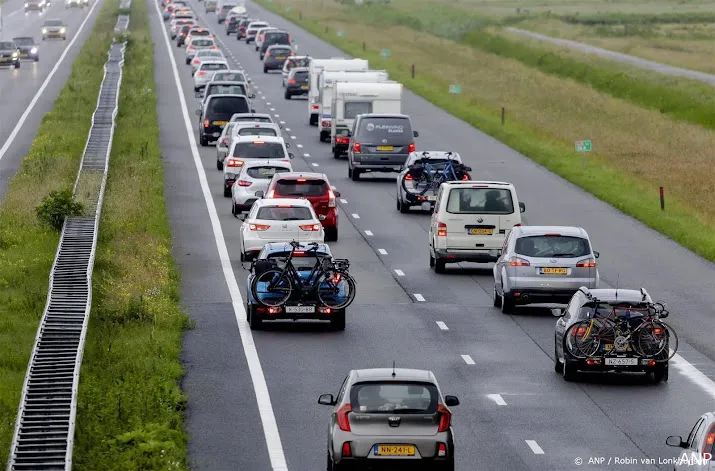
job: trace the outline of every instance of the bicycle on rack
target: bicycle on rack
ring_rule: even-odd
[[[431,159],[428,152],[423,152],[422,157],[409,167],[407,175],[402,181],[402,187],[407,192],[422,195],[431,190],[436,191],[442,183],[454,181],[470,180],[468,172],[473,169],[459,162],[452,158],[453,152],[446,152],[447,163],[440,169],[437,163],[430,163]],[[413,181],[413,188],[408,188],[406,182]]]
[[[589,318],[572,324],[564,335],[564,346],[575,358],[584,359],[602,356],[606,357],[634,353],[641,357],[647,357],[659,362],[666,362],[674,356],[678,347],[678,337],[674,330],[661,320],[670,314],[662,303],[650,303],[645,307],[621,306],[613,306],[605,312],[599,311],[598,306]]]
[[[315,242],[308,244],[312,247],[306,251],[313,253],[316,258],[316,262],[307,276],[302,276],[292,262],[297,250],[301,245],[298,241],[290,242],[292,249],[287,257],[279,259],[268,259],[260,262],[267,262],[269,266],[256,267],[255,271],[256,275],[251,284],[251,291],[257,302],[267,307],[275,307],[280,306],[292,299],[302,302],[317,300],[325,306],[335,310],[345,308],[353,302],[356,292],[356,283],[354,279],[349,273],[349,261],[345,259],[334,259],[328,255],[318,253],[319,244]],[[278,261],[284,262],[283,268],[278,268]]]

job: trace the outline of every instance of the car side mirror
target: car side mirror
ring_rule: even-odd
[[[523,213],[526,211],[526,207],[524,203],[523,202],[519,202],[519,204],[520,212]]]
[[[334,398],[332,394],[323,394],[319,396],[318,403],[322,405],[329,405],[331,406],[336,404],[335,398]]]
[[[249,95],[250,100],[251,99],[255,99],[256,97],[255,93],[253,93]]]
[[[666,444],[670,446],[682,448],[686,448],[687,447],[687,443],[683,442],[682,437],[680,436],[669,436],[666,440]]]
[[[199,116],[201,115],[201,109],[197,109],[195,112],[196,115]]]
[[[342,195],[341,194],[339,191],[335,190],[333,192],[336,198],[337,196],[338,198]]]
[[[196,92],[195,93],[195,97],[197,98],[201,98],[203,97],[203,93],[200,91]]]
[[[452,407],[457,406],[460,404],[459,400],[456,396],[450,395],[446,395],[445,398],[445,405],[449,407]]]
[[[415,137],[419,137],[419,135],[418,131],[413,131],[413,136]]]
[[[260,190],[254,193],[255,196],[259,198],[263,198],[264,196],[264,191]]]
[[[296,156],[292,153],[288,153],[290,159],[294,159],[295,157]]]
[[[290,148],[291,146],[290,142],[286,142],[286,144],[285,142],[286,148]]]
[[[597,260],[600,256],[600,252],[596,251],[592,252]]]
[[[553,308],[552,310],[551,308],[552,315],[555,317],[563,317],[565,313],[565,310],[562,308]]]

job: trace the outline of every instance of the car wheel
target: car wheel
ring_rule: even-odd
[[[569,362],[564,362],[562,368],[562,375],[565,381],[572,382],[576,380],[577,376],[577,370],[575,366],[568,363]]]
[[[38,62],[39,60],[39,56],[36,56],[34,59],[35,62]]]
[[[330,323],[333,330],[337,331],[341,331],[345,330],[346,322],[346,313],[345,309],[341,309],[334,313],[330,319]]]
[[[555,348],[554,355],[554,359],[555,357],[554,364],[554,368],[556,373],[563,374],[563,365],[558,356],[556,345],[555,344],[554,350]]]
[[[202,136],[200,136],[200,145],[203,147],[207,147],[208,145],[208,139]]]
[[[447,462],[442,464],[442,466],[438,469],[441,471],[454,471],[455,469],[455,465],[453,455]]]
[[[290,100],[292,99],[292,97],[288,92],[287,90],[284,94],[284,98]]]
[[[501,312],[504,314],[510,314],[513,312],[514,304],[513,302],[506,293],[503,293],[501,297]]]
[[[356,169],[349,169],[350,176],[351,180],[356,182],[359,181],[360,177],[360,170]]]
[[[251,316],[252,310],[250,305],[247,301],[245,306],[247,322],[248,322],[250,326],[252,316],[252,314]]]
[[[328,241],[337,241],[338,239],[338,229],[336,228],[326,228],[325,231],[325,240]]]
[[[265,74],[269,73],[268,72],[267,66],[266,68],[264,65],[263,72]]]
[[[334,159],[340,159],[341,155],[341,153],[338,149],[334,149],[333,152]]]
[[[257,46],[255,46],[255,51],[258,51],[259,49],[259,47]]]
[[[231,197],[231,187],[226,188],[225,186],[224,190],[223,195],[224,193],[224,197]]]
[[[410,205],[406,204],[398,199],[399,210],[401,214],[406,214],[410,212]]]
[[[251,311],[250,319],[249,323],[251,330],[263,330],[263,322],[262,315],[253,309],[253,307],[249,305],[250,313]]]
[[[435,262],[434,269],[435,273],[440,274],[441,274],[445,273],[446,265],[445,261],[435,257]]]
[[[236,203],[232,201],[231,211],[235,218],[238,214],[238,209]]]
[[[430,251],[429,258],[429,266],[430,268],[434,268],[435,264],[435,259]]]
[[[659,366],[651,372],[648,375],[651,383],[655,384],[659,384],[663,381],[668,382],[668,366],[666,365],[664,366]]]
[[[217,159],[216,165],[218,170],[221,171],[223,170],[224,166],[223,162]]]
[[[185,61],[186,65],[189,65],[191,61],[192,60],[187,58]]]
[[[14,67],[15,69],[19,69],[21,65],[20,62],[21,61],[19,61],[15,63]]]
[[[502,299],[501,301],[501,296],[498,295],[496,288],[496,286],[494,286],[493,291],[493,303],[494,307],[501,307]]]

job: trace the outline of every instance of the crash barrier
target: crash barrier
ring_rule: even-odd
[[[79,376],[92,299],[92,276],[99,224],[119,98],[126,42],[114,42],[110,48],[96,108],[74,188],[75,195],[80,187],[83,193],[89,191],[84,213],[92,216],[70,217],[65,220],[56,256],[50,273],[49,292],[26,374],[8,464],[8,471],[23,470],[60,470],[71,471]]]

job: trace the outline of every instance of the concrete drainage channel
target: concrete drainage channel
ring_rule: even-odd
[[[126,42],[114,42],[110,48],[95,112],[74,188],[75,196],[79,188],[91,188],[86,209],[87,216],[66,218],[57,253],[50,273],[49,294],[33,348],[24,383],[7,470],[60,470],[71,471],[79,376],[92,299],[92,276],[98,231],[119,97]],[[117,33],[125,32],[129,23],[129,15],[119,15],[115,29]],[[131,0],[122,0],[120,8],[130,9]]]

